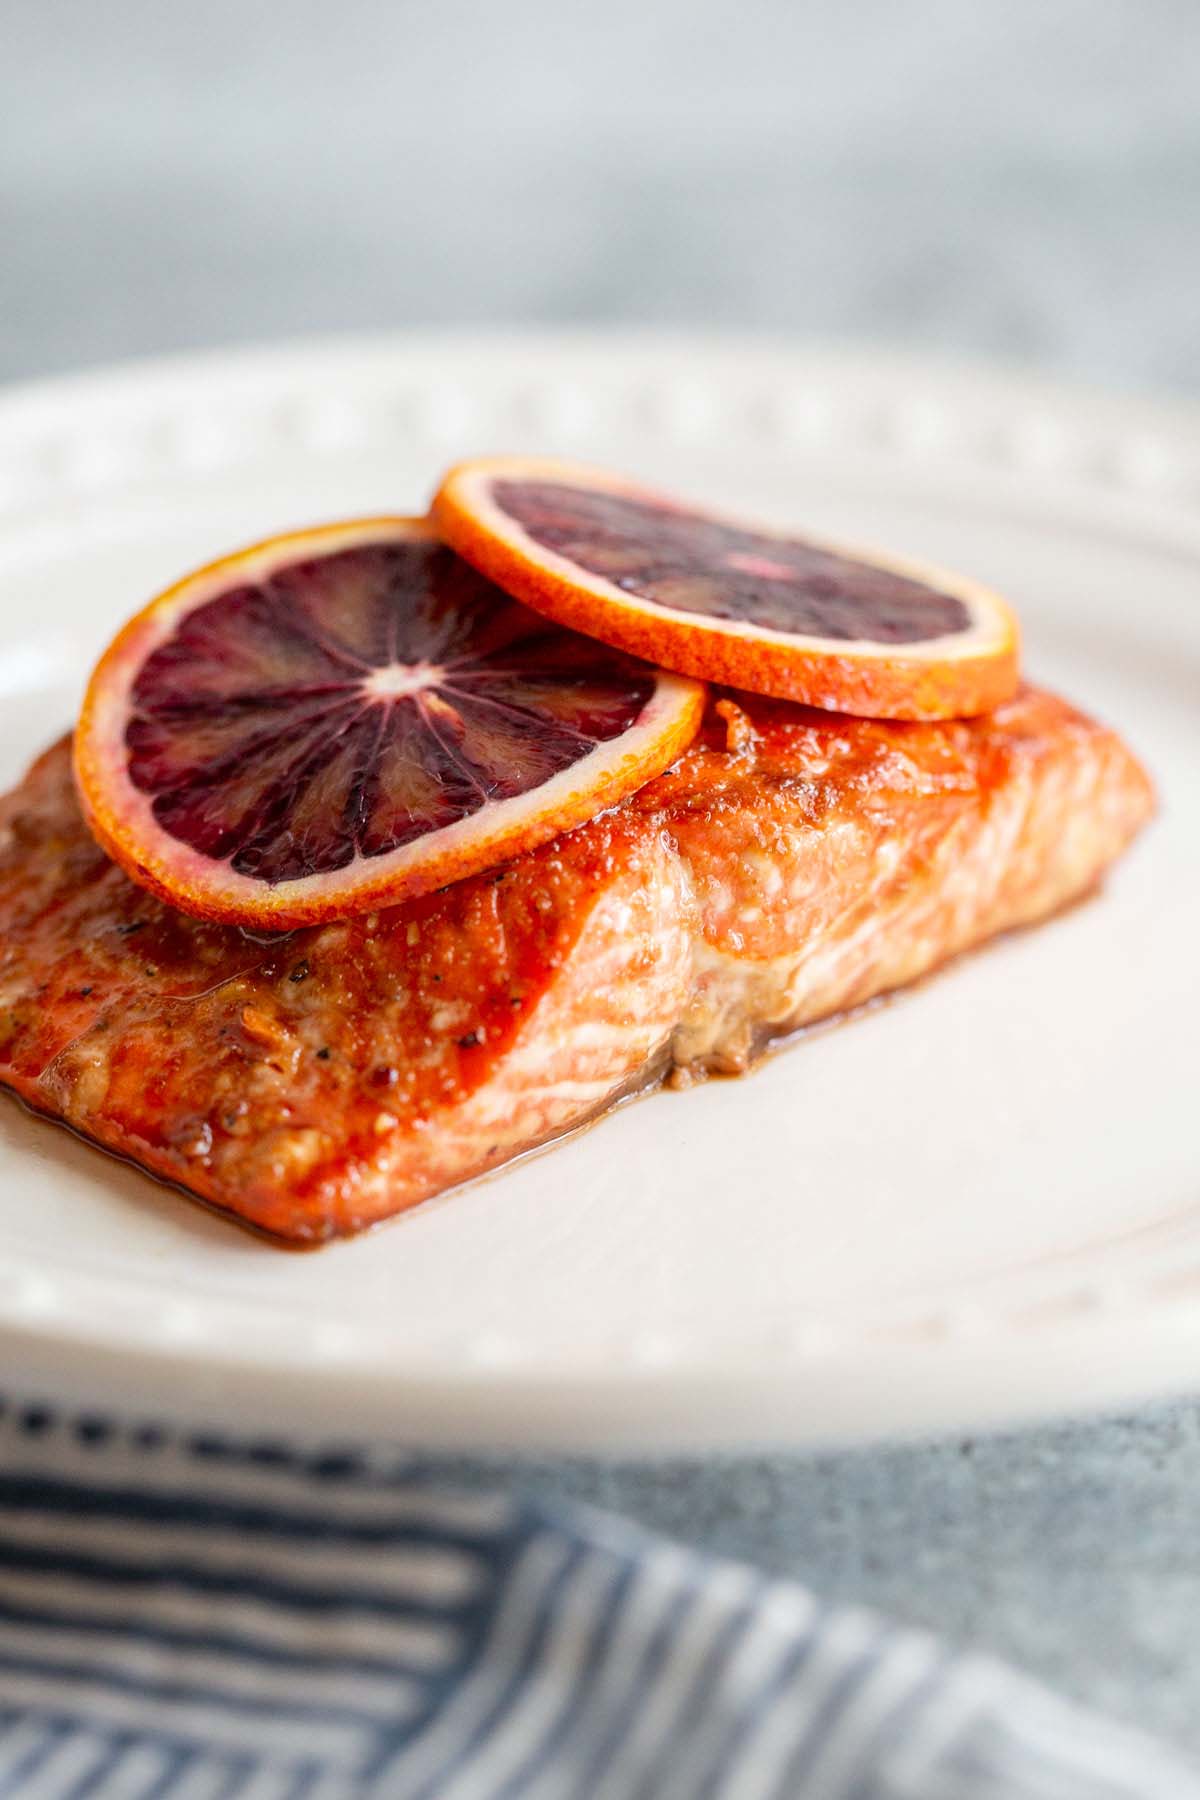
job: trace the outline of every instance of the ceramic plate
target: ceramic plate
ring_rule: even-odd
[[[12,391],[0,401],[0,772],[7,781],[73,716],[86,670],[118,621],[186,567],[255,536],[338,515],[421,508],[445,462],[468,451],[549,450],[591,457],[750,512],[959,567],[1013,595],[1026,625],[1029,668],[1123,728],[1161,783],[1163,814],[1097,898],[1042,928],[991,947],[870,1014],[813,1036],[744,1079],[643,1099],[572,1142],[412,1213],[371,1237],[303,1258],[274,1251],[5,1100],[0,1105],[0,1367],[6,1388],[260,1427],[392,1436],[422,1443],[615,1450],[816,1443],[959,1428],[1200,1387],[1200,416],[1049,389],[1009,376],[841,352],[586,337],[544,340],[394,339],[284,348],[158,364]]]

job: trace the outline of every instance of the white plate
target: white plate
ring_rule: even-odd
[[[373,1237],[305,1258],[279,1254],[7,1102],[0,1103],[0,1368],[4,1385],[152,1411],[453,1445],[666,1447],[825,1442],[985,1423],[1200,1386],[1200,930],[1200,417],[1058,392],[1017,379],[844,353],[588,338],[542,340],[375,340],[195,359],[14,390],[0,404],[0,772],[7,779],[71,717],[88,664],[120,619],[186,566],[258,534],[340,514],[420,507],[445,461],[467,451],[544,448],[594,456],[742,508],[959,566],[1011,593],[1025,618],[1030,667],[1125,729],[1162,784],[1163,815],[1096,900],[1041,929],[991,948],[871,1015],[812,1038],[747,1078],[643,1100],[572,1143],[410,1214]]]

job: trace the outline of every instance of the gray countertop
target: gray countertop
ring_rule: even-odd
[[[882,339],[927,348],[1034,359],[1067,373],[1200,390],[1200,15],[1190,0],[1012,0],[991,7],[950,0],[852,0],[813,8],[781,0],[609,0],[600,8],[533,0],[489,7],[472,0],[354,0],[168,7],[149,0],[0,1],[0,225],[0,378],[213,342],[398,324],[685,322]]]
[[[1200,1756],[1200,1549],[1197,1545],[1200,1481],[1200,1403],[1149,1408],[1136,1417],[1059,1425],[975,1440],[894,1446],[820,1455],[626,1463],[461,1461],[443,1465],[451,1479],[509,1481],[541,1496],[572,1497],[628,1514],[653,1529],[794,1577],[827,1599],[866,1603],[1011,1660],[1084,1702],[1133,1721]]]
[[[1190,0],[1010,0],[1004,8],[866,0],[806,9],[778,0],[666,0],[574,8],[547,0],[490,9],[463,0],[247,7],[235,0],[189,9],[122,0],[99,7],[1,2],[0,109],[6,144],[0,164],[0,378],[12,379],[160,350],[317,331],[412,324],[646,322],[769,328],[1027,359],[1059,372],[1200,394],[1200,14]],[[864,1600],[1005,1654],[1077,1695],[1200,1751],[1200,1406],[987,1440],[821,1456],[639,1465],[538,1464],[499,1473],[619,1509],[684,1539],[796,1574],[824,1595]]]

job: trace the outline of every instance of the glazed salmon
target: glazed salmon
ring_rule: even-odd
[[[357,1231],[570,1129],[635,1087],[710,1071],[741,1072],[769,1039],[903,985],[993,934],[1043,918],[1089,890],[1153,810],[1151,782],[1120,738],[1051,694],[1029,688],[988,717],[928,725],[869,722],[743,696],[717,699],[692,750],[630,801],[508,866],[391,910],[267,940],[179,915],[129,882],[92,842],[77,810],[67,741],[52,747],[0,806],[0,1080],[32,1106],[277,1239],[305,1245]]]

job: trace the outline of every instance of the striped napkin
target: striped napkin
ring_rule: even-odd
[[[1138,1736],[1078,1711],[1013,1672],[861,1611],[825,1608],[801,1587],[692,1553],[607,1516],[486,1494],[438,1492],[396,1456],[189,1436],[9,1403],[0,1414],[0,1795],[29,1800],[366,1800],[1006,1800],[1200,1800],[1200,1780]]]

